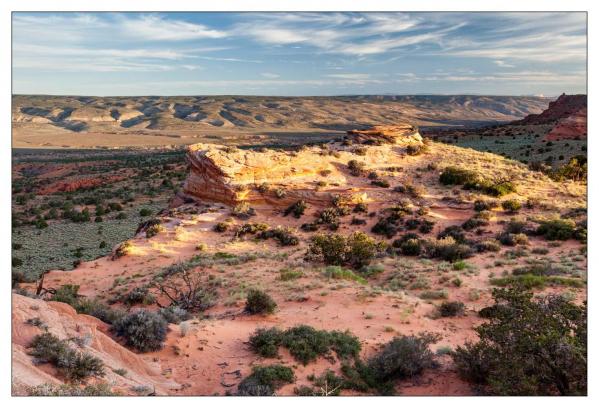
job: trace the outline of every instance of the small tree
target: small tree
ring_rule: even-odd
[[[481,314],[491,320],[475,329],[480,337],[479,343],[468,343],[463,347],[458,347],[452,356],[461,375],[466,379],[481,385],[486,393],[500,395],[585,395],[587,387],[587,305],[581,306],[575,305],[559,295],[549,295],[534,300],[532,293],[519,289],[495,289],[493,295],[496,302],[494,306],[481,310]]]

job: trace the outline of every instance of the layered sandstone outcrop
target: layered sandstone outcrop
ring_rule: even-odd
[[[45,384],[62,384],[64,379],[59,376],[55,368],[49,364],[37,365],[28,353],[28,348],[34,337],[46,330],[61,339],[79,339],[80,350],[102,360],[106,372],[102,379],[91,379],[90,382],[105,382],[111,385],[112,390],[125,394],[134,394],[131,388],[144,386],[150,388],[157,394],[165,394],[172,389],[180,389],[180,384],[162,377],[160,364],[149,360],[129,350],[108,336],[108,325],[94,317],[77,313],[72,307],[64,303],[44,301],[14,294],[12,294],[12,375],[13,393],[19,395],[27,393],[27,388]],[[33,318],[38,318],[44,328],[26,323]],[[124,368],[128,371],[125,377],[113,371]]]
[[[344,193],[352,194],[347,163],[354,158],[372,167],[396,165],[398,154],[401,154],[407,145],[422,144],[422,138],[415,127],[408,125],[379,127],[360,131],[356,130],[348,132],[345,143],[334,142],[321,146],[305,147],[298,151],[286,151],[266,149],[256,150],[245,150],[210,144],[196,144],[188,147],[187,158],[190,168],[183,190],[185,196],[200,200],[214,201],[232,205],[243,201],[252,202],[269,201],[283,205],[294,200],[303,199],[309,202],[329,200],[332,194]],[[367,155],[356,155],[357,144],[362,144],[369,150]],[[324,191],[318,189],[319,182],[330,186]]]
[[[586,107],[565,118],[560,120],[552,130],[545,136],[544,140],[551,141],[567,139],[585,139],[587,136],[587,109]]]
[[[417,127],[409,124],[399,124],[401,125],[387,126],[375,126],[372,128],[364,130],[352,130],[347,132],[349,137],[358,143],[375,144],[418,144],[422,143],[422,138],[418,131]]]

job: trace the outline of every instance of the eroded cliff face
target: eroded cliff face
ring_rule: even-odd
[[[187,154],[190,170],[183,188],[185,197],[197,200],[214,201],[232,205],[244,201],[277,203],[283,205],[301,199],[311,202],[329,200],[331,195],[337,193],[352,193],[352,188],[347,163],[351,160],[357,160],[369,165],[382,167],[395,166],[408,145],[422,144],[422,138],[415,127],[407,124],[394,126],[379,126],[371,129],[349,131],[343,142],[332,142],[322,146],[306,147],[298,151],[285,151],[268,149],[254,150],[245,150],[210,144],[198,144],[189,146]],[[357,155],[355,151],[368,149],[368,155]],[[318,189],[324,182],[328,187],[326,192]]]

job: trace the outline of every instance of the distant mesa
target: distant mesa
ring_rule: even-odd
[[[515,125],[555,125],[545,137],[543,140],[548,141],[553,141],[565,139],[581,139],[587,137],[587,95],[580,94],[576,95],[570,95],[562,94],[559,98],[549,104],[548,108],[539,114],[532,114],[527,116],[522,120],[511,122]]]

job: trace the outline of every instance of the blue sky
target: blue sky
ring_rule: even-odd
[[[13,93],[91,95],[187,95],[225,94],[282,95],[413,94],[421,93],[444,94],[468,93],[514,95],[586,93],[586,13],[159,13],[13,13]]]

